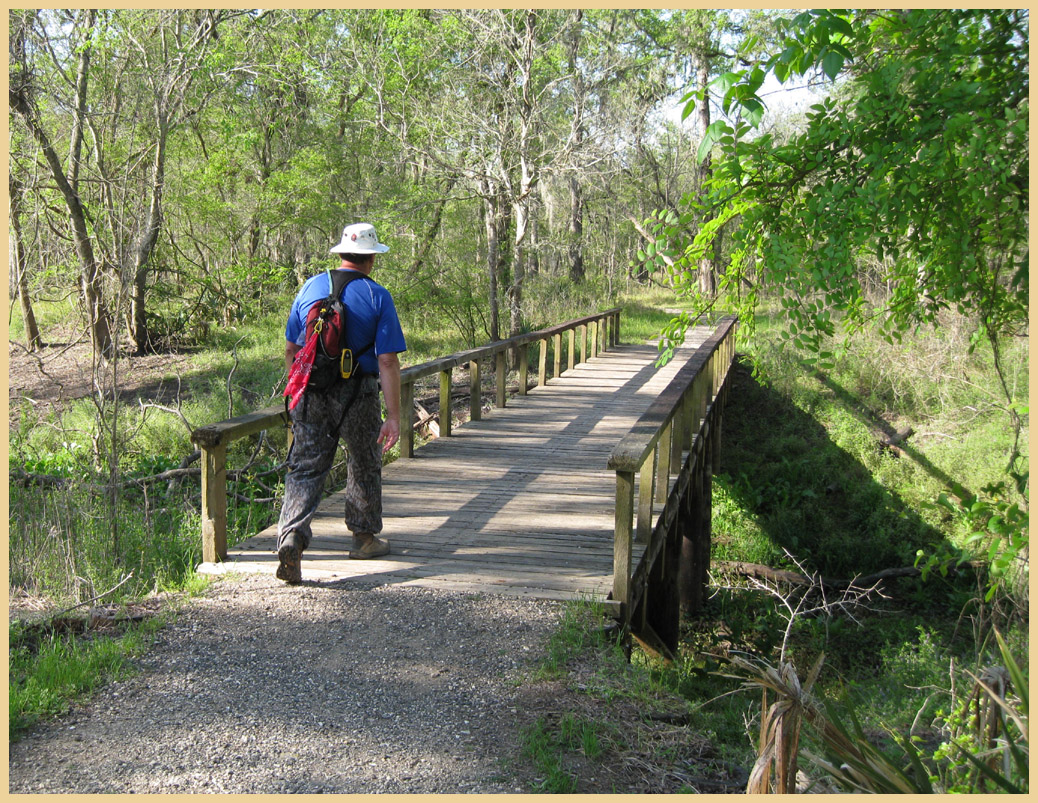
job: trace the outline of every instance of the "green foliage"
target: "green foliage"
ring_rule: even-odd
[[[888,338],[896,339],[919,324],[933,324],[942,309],[954,309],[972,320],[978,339],[1014,331],[1025,321],[1027,306],[1027,68],[1028,14],[1020,11],[915,10],[891,13],[810,11],[784,22],[785,39],[766,62],[718,77],[711,88],[735,122],[718,120],[707,134],[701,154],[715,147],[714,180],[706,199],[685,198],[685,214],[663,213],[656,215],[657,251],[676,257],[675,283],[692,294],[697,284],[688,277],[698,254],[711,247],[719,228],[695,230],[698,210],[710,210],[715,220],[732,221],[732,251],[719,292],[747,320],[768,288],[781,293],[788,336],[828,365],[834,358],[825,345],[836,329],[836,309],[848,330],[876,320]],[[828,97],[811,108],[803,131],[782,142],[753,130],[762,116],[761,86],[768,72],[782,81],[817,69],[838,82]],[[884,286],[886,297],[874,306],[869,287]],[[707,102],[702,91],[688,102]]]
[[[987,588],[983,599],[988,603],[999,593],[1006,595],[1013,591],[1027,593],[1023,588],[1010,588],[1014,584],[1019,586],[1026,585],[1028,572],[1029,516],[1027,510],[1020,507],[1026,497],[1027,474],[1014,474],[1016,489],[1010,489],[1004,481],[981,488],[981,495],[952,499],[944,492],[938,497],[937,504],[961,522],[969,534],[954,557],[944,553],[927,555],[922,550],[917,555],[917,564],[921,565],[924,575],[936,569],[946,576],[952,565],[960,566],[978,554],[987,564]]]

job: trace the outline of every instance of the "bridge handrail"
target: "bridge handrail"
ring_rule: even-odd
[[[554,338],[554,377],[562,372],[562,335],[569,332],[567,369],[617,344],[620,336],[620,306],[555,326],[503,340],[401,369],[400,409],[402,416],[400,447],[401,457],[412,458],[414,449],[414,384],[419,378],[439,373],[441,378],[440,409],[440,436],[449,436],[451,431],[451,370],[467,362],[470,367],[470,418],[479,421],[482,407],[478,361],[491,357],[496,359],[497,388],[496,406],[505,407],[506,354],[513,349],[519,350],[519,394],[526,395],[528,388],[527,350],[530,344],[540,342],[538,385],[547,384],[547,343]],[[203,561],[216,562],[227,557],[226,528],[226,463],[228,447],[233,441],[279,425],[287,427],[289,422],[282,403],[197,428],[191,434],[191,442],[199,447],[202,454],[202,519]]]
[[[697,350],[614,449],[608,461],[608,467],[616,472],[616,503],[615,512],[613,600],[622,604],[629,615],[642,589],[633,582],[636,573],[631,565],[634,541],[646,544],[642,565],[651,565],[662,546],[664,528],[653,524],[654,502],[664,503],[658,522],[671,524],[678,511],[670,509],[681,495],[668,493],[671,474],[680,474],[697,459],[712,425],[715,401],[725,390],[735,350],[736,315],[721,318],[714,332]],[[680,462],[686,449],[689,453],[689,463],[683,468]],[[639,492],[636,508],[634,496],[636,473]],[[679,482],[687,483],[688,477],[679,477]],[[715,436],[713,447],[718,448],[719,442]]]
[[[554,363],[552,377],[562,373],[562,335],[568,332],[568,369],[585,360],[587,355],[593,357],[618,343],[621,308],[617,307],[555,326],[505,339],[406,368],[401,371],[401,387],[400,408],[403,414],[414,414],[414,384],[418,379],[438,373],[440,377],[439,425],[441,436],[449,436],[451,431],[451,405],[452,369],[468,363],[470,371],[470,421],[480,420],[482,411],[480,385],[480,360],[494,357],[496,378],[496,406],[501,408],[506,406],[506,354],[514,349],[519,351],[519,395],[526,395],[528,388],[528,367],[527,350],[532,343],[540,343],[538,386],[546,385],[548,341],[554,339]],[[402,458],[412,458],[414,449],[413,420],[401,422],[400,454]]]

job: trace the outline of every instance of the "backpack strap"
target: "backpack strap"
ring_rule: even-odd
[[[358,279],[370,279],[366,275],[353,271],[339,270],[331,271],[331,269],[326,269],[329,276],[329,296],[341,301],[342,293],[349,284]]]
[[[330,297],[333,297],[341,302],[346,306],[342,299],[342,295],[346,287],[354,281],[360,279],[365,279],[372,281],[369,276],[355,271],[337,270],[333,271],[326,269],[329,275],[330,285]],[[355,359],[366,353],[374,348],[375,343],[372,342],[365,348],[355,353]]]

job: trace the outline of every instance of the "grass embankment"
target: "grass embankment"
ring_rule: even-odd
[[[817,698],[853,706],[868,737],[891,748],[891,734],[911,735],[931,749],[948,737],[953,710],[974,683],[966,672],[1001,663],[991,629],[999,626],[1027,674],[1026,575],[1002,578],[992,599],[984,599],[993,578],[965,562],[949,572],[892,580],[867,604],[797,616],[786,640],[787,623],[802,595],[796,588],[773,586],[769,592],[735,574],[715,570],[726,561],[758,563],[833,578],[849,578],[914,565],[919,555],[986,558],[995,538],[977,538],[967,519],[937,501],[942,494],[964,493],[990,497],[990,486],[1004,479],[1013,442],[1007,407],[990,353],[982,347],[969,355],[966,332],[953,319],[937,333],[917,334],[896,347],[861,336],[848,344],[846,355],[830,371],[818,371],[778,338],[776,326],[765,316],[753,344],[743,343],[725,420],[721,464],[713,482],[713,593],[701,617],[685,623],[679,660],[669,665],[635,650],[631,666],[611,663],[628,695],[669,694],[687,701],[690,732],[708,740],[729,765],[751,769],[761,713],[760,690],[743,692],[728,658],[737,654],[777,664],[781,657],[792,662],[803,680],[816,659],[824,653]],[[545,790],[582,791],[581,777],[564,769],[582,749],[571,735],[541,721],[526,734],[529,753],[541,769]],[[1021,409],[1027,405],[1027,340],[1021,339],[1006,347],[1007,383]],[[592,616],[581,636],[570,628],[574,654],[594,654],[604,668],[619,650],[596,639]],[[621,741],[599,750],[598,770],[620,763],[626,746]],[[584,733],[609,729],[609,699],[601,698],[602,720],[580,723]],[[940,781],[952,786],[968,767],[962,758]],[[892,448],[883,438],[912,428],[912,434]],[[1011,482],[1003,486],[1007,497],[1026,509],[1026,499],[1013,492]],[[1026,430],[1019,469],[1026,472]]]

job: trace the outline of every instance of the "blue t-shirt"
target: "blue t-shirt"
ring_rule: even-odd
[[[342,300],[347,309],[347,347],[351,349],[362,373],[378,375],[377,354],[406,352],[406,343],[391,294],[383,287],[369,278],[361,278],[350,282],[343,291]],[[328,273],[321,273],[306,282],[294,300],[287,322],[285,336],[287,341],[303,346],[305,339],[305,321],[311,305],[327,298],[330,289]]]

